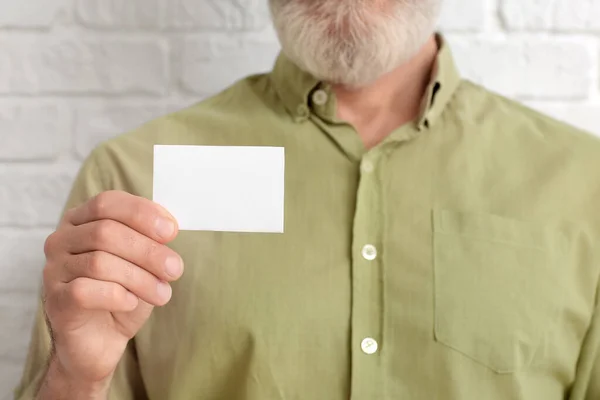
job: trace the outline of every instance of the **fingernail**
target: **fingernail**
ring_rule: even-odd
[[[172,290],[171,286],[167,283],[162,281],[159,281],[157,285],[157,292],[159,296],[162,300],[169,301],[172,295]]]
[[[179,278],[183,271],[183,266],[181,258],[178,256],[173,255],[167,257],[165,264],[166,272],[170,277],[175,278]]]
[[[173,234],[175,229],[175,225],[171,220],[163,218],[158,218],[156,221],[155,227],[157,235],[161,237],[166,239],[171,238]]]

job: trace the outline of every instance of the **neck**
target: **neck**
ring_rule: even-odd
[[[423,98],[430,82],[438,50],[437,41],[433,35],[428,42],[412,60],[380,78],[368,86],[357,88],[350,88],[338,85],[332,87],[337,99],[337,117],[353,125],[367,148],[371,148],[379,143],[396,128],[416,119],[419,115]]]

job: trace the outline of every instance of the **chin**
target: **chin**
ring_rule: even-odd
[[[367,85],[413,58],[435,31],[441,0],[375,0],[369,3],[357,0],[321,0],[317,2],[309,0],[270,0],[271,11],[275,28],[281,44],[283,53],[301,68],[320,80],[352,87],[358,87]]]

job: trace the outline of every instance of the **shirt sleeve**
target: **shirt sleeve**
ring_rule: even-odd
[[[51,345],[50,336],[47,326],[40,292],[40,298],[36,315],[25,365],[20,384],[14,391],[14,400],[33,400],[39,388],[46,373]],[[130,400],[147,399],[138,364],[135,349],[135,340],[131,340],[122,359],[119,364],[112,382],[109,396],[109,400]],[[99,150],[95,150],[81,167],[73,185],[64,210],[78,206],[98,194],[111,189],[103,180],[98,164],[98,154]]]

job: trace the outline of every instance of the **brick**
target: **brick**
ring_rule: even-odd
[[[270,71],[279,51],[279,45],[276,41],[250,38],[243,36],[208,36],[199,38],[189,38],[184,44],[183,49],[181,78],[183,87],[187,90],[203,95],[213,94],[223,89],[241,78],[254,73]]]
[[[592,50],[584,43],[568,40],[508,40],[450,39],[457,63],[464,76],[504,95],[528,99],[580,99],[587,98],[593,85],[590,71],[593,64]]]
[[[43,166],[6,166],[0,167],[0,205],[0,226],[34,227],[39,226],[54,227],[58,221],[77,171],[77,165]]]
[[[107,105],[79,107],[75,110],[75,140],[76,152],[79,157],[84,158],[101,142],[131,130],[153,119],[162,115],[166,112],[164,107],[160,105],[125,105],[105,104]]]
[[[268,0],[207,0],[203,1],[193,0],[168,0],[166,4],[166,10],[165,25],[170,28],[179,29],[233,30],[246,29],[258,29],[267,26],[271,20],[268,7]]]
[[[485,1],[459,0],[446,0],[442,2],[443,6],[440,22],[440,28],[444,31],[480,31],[484,29],[486,24],[486,5]]]
[[[539,102],[529,102],[528,105],[546,114],[577,127],[600,136],[600,104],[593,105],[591,104],[584,105],[574,104],[547,104]]]
[[[47,160],[55,158],[68,146],[69,132],[69,117],[66,109],[56,105],[34,105],[30,106],[22,105],[9,106],[3,105],[0,109],[0,155],[1,161],[14,160]]]
[[[4,1],[0,2],[0,27],[17,28],[46,28],[52,26],[54,21],[65,11],[68,4],[66,0],[22,0],[20,1]]]
[[[159,27],[161,18],[161,0],[77,0],[76,7],[76,14],[79,20],[86,26],[104,28],[118,27],[137,28],[144,28]]]
[[[135,93],[162,94],[166,92],[169,82],[167,52],[166,46],[162,42],[149,40],[76,40],[71,38],[65,39],[19,39],[15,38],[0,45],[0,93],[38,94],[42,93],[75,94],[88,94],[92,93],[107,94]]]
[[[600,31],[600,2],[596,0],[539,0],[533,1],[511,0],[502,0],[500,8],[500,14],[503,22],[506,27],[513,30],[542,30],[565,31]]]

